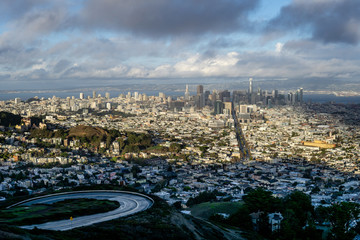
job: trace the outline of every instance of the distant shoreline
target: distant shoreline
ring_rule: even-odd
[[[105,88],[99,88],[99,90],[87,88],[88,89],[73,89],[51,90],[24,90],[0,91],[0,101],[5,101],[14,99],[19,98],[24,101],[28,99],[36,96],[40,98],[51,98],[54,96],[62,98],[71,97],[79,98],[80,93],[84,93],[85,97],[92,96],[93,90],[95,90],[97,94],[101,94],[101,96],[105,96],[105,92],[109,92],[111,98],[117,97],[121,94],[125,94],[125,95],[129,92],[135,93],[136,91],[142,94],[146,94],[149,96],[158,96],[159,92],[162,92],[169,96],[177,97],[185,94],[179,89],[165,89],[143,90],[134,88],[134,89],[129,88],[121,90],[122,89],[118,89],[103,87]],[[338,92],[329,93],[327,92],[320,92],[310,91],[304,93],[304,101],[307,102],[311,101],[312,102],[323,103],[330,102],[350,104],[353,103],[360,103],[360,95],[353,94],[349,96],[346,95],[346,93]],[[190,92],[190,94],[195,95],[197,92]]]

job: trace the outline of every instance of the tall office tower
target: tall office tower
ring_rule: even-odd
[[[290,92],[290,97],[292,106],[293,105],[295,105],[296,99],[295,94],[292,92]]]
[[[190,100],[190,98],[189,87],[187,83],[186,86],[185,97],[184,95],[185,99],[186,100]]]
[[[279,98],[278,97],[278,89],[277,91],[276,89],[272,91],[272,97],[275,99]]]
[[[242,90],[236,90],[234,91],[233,92],[232,97],[232,101],[235,103],[246,103],[248,102],[248,98],[247,89],[246,91]]]
[[[110,99],[110,93],[108,92],[105,93],[105,98],[108,99]]]
[[[21,101],[21,99],[19,98],[15,98],[15,104],[19,104]]]
[[[167,98],[166,97],[166,96],[163,92],[159,92],[159,97],[163,99]]]
[[[80,99],[84,99],[84,93],[80,93]]]
[[[204,107],[205,105],[205,99],[204,94],[203,85],[198,85],[197,88],[197,99],[196,97],[197,103],[197,107],[200,109]]]
[[[299,99],[301,105],[303,102],[303,88],[300,88],[299,91]]]
[[[197,88],[197,95],[203,94],[203,85],[198,85]]]
[[[126,99],[131,99],[131,92],[128,92],[126,96]]]
[[[93,94],[93,99],[97,98],[96,97],[96,91],[94,89]]]
[[[224,110],[225,108],[230,115],[231,115],[233,111],[233,107],[232,102],[224,102],[223,105],[224,103],[223,107],[224,105]]]
[[[288,93],[287,95],[287,99],[286,100],[287,104],[291,104],[291,93]]]
[[[97,108],[97,104],[94,100],[94,102],[92,102],[90,108],[95,109]]]
[[[295,103],[298,104],[300,103],[299,96],[299,90],[297,90],[294,94],[294,99],[295,97],[294,103],[295,105]]]
[[[204,99],[205,105],[211,105],[210,102],[209,98],[210,96],[210,91],[205,91],[204,96],[205,101]]]
[[[241,105],[239,106],[240,114],[244,114],[248,113],[248,112],[247,108],[248,110],[247,105]]]
[[[214,108],[214,113],[217,114],[222,114],[224,105],[221,101],[217,100],[215,103]]]
[[[74,99],[70,99],[69,104],[70,107],[74,107],[75,105],[75,100]]]
[[[218,98],[218,94],[216,90],[213,90],[212,94],[211,92],[211,99],[215,104],[215,102]]]
[[[220,92],[219,93],[219,100],[221,100],[223,102],[229,102],[231,99],[231,94],[228,90],[224,90]]]
[[[139,93],[138,92],[134,92],[134,97],[136,101],[139,100]]]
[[[198,94],[200,95],[196,95],[195,98],[195,104],[198,109],[202,109],[204,106],[204,94]]]
[[[253,90],[253,88],[252,84],[253,78],[249,78],[249,94],[252,94]]]
[[[217,93],[214,89],[213,91],[210,95],[209,98],[211,102],[211,105],[215,107],[215,103],[217,99]]]

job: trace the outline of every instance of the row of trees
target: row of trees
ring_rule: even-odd
[[[65,139],[68,135],[68,133],[63,129],[58,129],[55,131],[45,129],[35,128],[37,129],[32,129],[30,132],[30,137],[33,138],[60,138]]]
[[[258,188],[251,191],[243,197],[244,203],[235,214],[232,215],[227,219],[212,218],[215,220],[224,222],[250,231],[254,230],[254,226],[252,222],[251,213],[259,213],[260,217],[258,222],[256,228],[261,235],[270,239],[323,239],[323,231],[316,226],[328,226],[328,233],[324,234],[327,239],[340,239],[338,240],[353,239],[360,230],[360,224],[357,224],[356,221],[360,213],[360,205],[352,202],[346,202],[336,203],[328,207],[321,206],[316,208],[312,206],[310,196],[299,191],[295,191],[283,198],[274,197],[271,192]],[[279,231],[275,232],[271,232],[268,216],[268,213],[280,212],[283,217]]]
[[[13,126],[17,125],[21,123],[21,119],[22,119],[20,115],[16,115],[8,112],[1,111],[0,114],[0,126],[4,126],[6,127]]]
[[[42,138],[57,138],[73,140],[79,140],[80,146],[87,148],[95,148],[100,149],[100,142],[105,142],[105,150],[110,148],[112,143],[116,140],[119,144],[119,148],[120,152],[124,153],[129,152],[139,152],[142,150],[152,146],[152,138],[149,134],[141,133],[128,132],[122,133],[116,130],[112,129],[104,132],[104,134],[100,134],[98,135],[92,134],[80,136],[69,136],[69,130],[59,129],[55,131],[44,129],[32,129],[31,132],[30,137],[39,139]],[[37,141],[40,143],[37,143],[41,145],[41,141]],[[48,146],[49,148],[51,144],[47,144]]]

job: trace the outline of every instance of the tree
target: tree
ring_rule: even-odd
[[[231,215],[228,219],[228,223],[235,226],[239,226],[238,227],[250,230],[253,228],[251,218],[249,214],[251,213],[246,205],[244,205],[240,207],[237,212]]]
[[[129,144],[137,144],[138,142],[138,141],[137,137],[135,133],[128,133],[128,137],[127,142],[128,140]]]
[[[62,129],[56,129],[58,130],[54,131],[54,137],[56,138],[60,138],[64,139],[66,138],[68,134]]]
[[[328,219],[329,219],[330,209],[329,207],[318,206],[315,210],[314,213],[314,219],[320,224],[322,224],[324,222]]]
[[[112,137],[109,135],[107,135],[106,138],[106,148],[109,148],[112,142]]]
[[[311,197],[299,191],[295,191],[290,194],[284,199],[284,205],[286,209],[291,209],[294,213],[299,222],[299,223],[301,227],[305,226],[308,215],[313,213],[314,209],[311,203]]]
[[[181,150],[181,145],[177,143],[171,143],[169,149],[170,152],[180,152]]]
[[[181,201],[177,201],[172,205],[177,209],[182,209]]]
[[[345,240],[346,239],[352,239],[356,236],[355,227],[351,225],[352,221],[357,219],[360,213],[360,205],[356,203],[348,202],[342,202],[340,203],[333,204],[330,208],[329,220],[332,226],[331,233],[331,239]]]
[[[133,175],[136,179],[139,172],[140,174],[141,172],[141,170],[138,165],[133,165],[131,169],[131,173],[133,173]]]
[[[263,188],[255,188],[257,189],[251,191],[246,195],[242,198],[250,211],[251,212],[263,211],[269,213],[274,212],[279,210],[280,206],[280,201],[279,199],[272,196],[272,192],[264,190]]]
[[[126,145],[124,149],[123,148],[123,153],[131,152],[135,152],[136,153],[140,152],[140,150],[138,146],[134,145]]]
[[[267,213],[263,213],[261,214],[260,214],[258,226],[259,226],[259,233],[263,235],[263,236],[267,236],[271,235],[271,226],[270,228],[269,218]]]
[[[210,202],[208,201],[216,200],[216,194],[215,192],[211,192],[203,191],[205,192],[201,192],[198,196],[194,198],[190,197],[186,204],[187,206],[191,206],[197,204],[205,202]]]
[[[68,157],[69,156],[67,152],[61,152],[60,156],[63,157]]]
[[[322,230],[318,230],[314,225],[310,225],[305,228],[300,237],[300,239],[322,240]]]
[[[123,139],[121,138],[117,140],[119,143],[119,149],[122,150],[126,144],[125,143]]]
[[[207,151],[208,147],[206,146],[201,146],[199,147],[200,151],[202,151],[203,154]]]
[[[6,126],[13,126],[17,125],[21,123],[21,116],[19,115],[15,115],[11,113],[2,111],[1,113],[0,111],[0,121],[1,125]]]

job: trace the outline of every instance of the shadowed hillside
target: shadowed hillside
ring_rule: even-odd
[[[2,111],[1,113],[0,111],[0,126],[3,126],[8,127],[9,125],[13,126],[17,125],[21,123],[21,116],[19,115],[15,115],[11,113]]]

